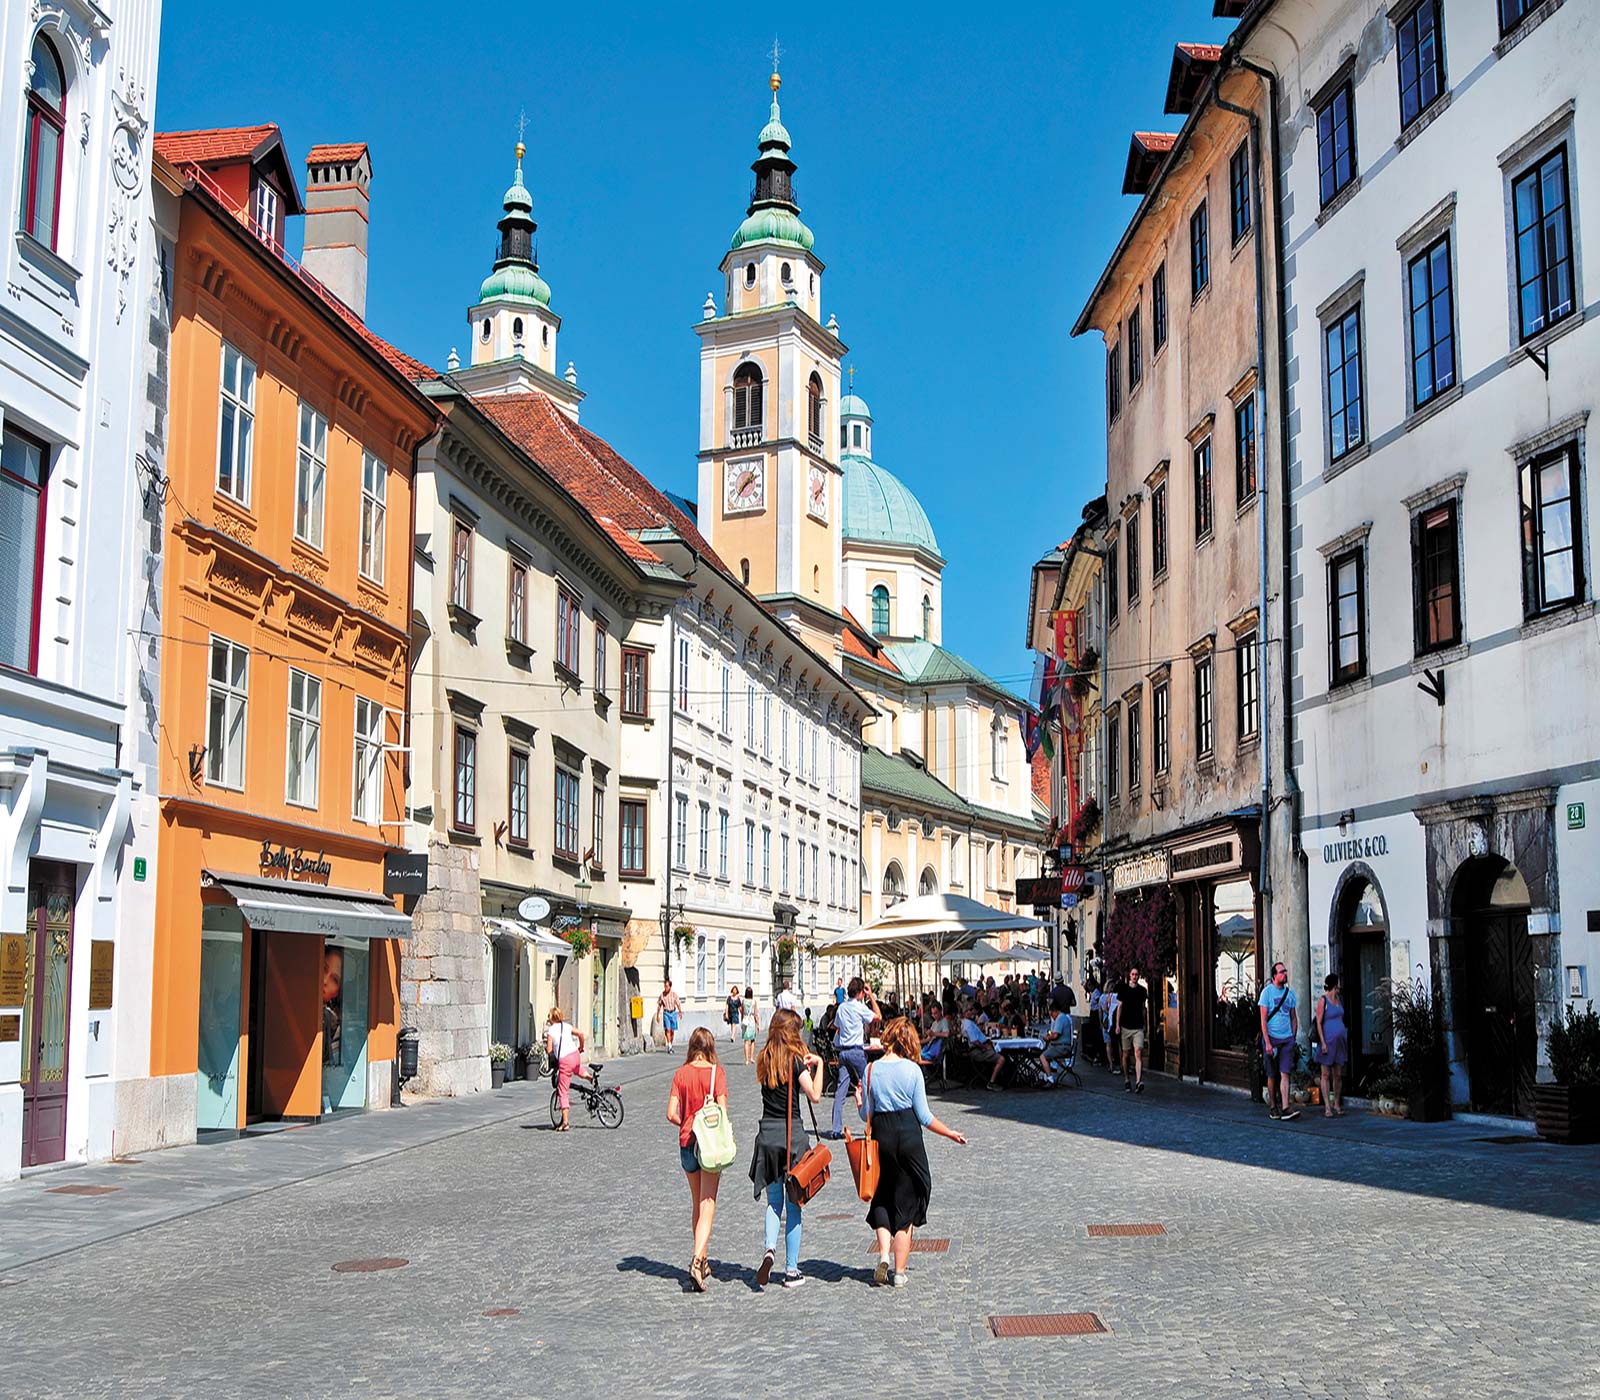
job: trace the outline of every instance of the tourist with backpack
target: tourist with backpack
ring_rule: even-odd
[[[1298,1028],[1296,992],[1288,985],[1288,970],[1282,962],[1273,964],[1270,985],[1260,994],[1259,1009],[1270,1118],[1288,1121],[1300,1118],[1299,1110],[1291,1107],[1291,1077],[1295,1065]],[[1281,1091],[1281,1099],[1273,1100],[1274,1080]]]
[[[691,1286],[703,1293],[710,1273],[707,1255],[721,1171],[735,1159],[735,1148],[727,1106],[727,1080],[717,1058],[714,1035],[702,1026],[690,1034],[685,1064],[672,1077],[666,1118],[679,1129],[680,1164],[688,1180],[692,1206],[693,1250],[689,1271]]]

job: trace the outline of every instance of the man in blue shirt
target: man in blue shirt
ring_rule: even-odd
[[[1259,1005],[1270,1118],[1287,1121],[1298,1119],[1300,1111],[1291,1108],[1290,1091],[1298,1031],[1297,1003],[1295,992],[1288,985],[1287,967],[1278,961],[1272,967],[1271,984],[1260,994]],[[1275,1078],[1282,1096],[1275,1100],[1273,1096]]]
[[[842,1006],[846,999],[847,995],[844,979],[840,977],[837,982],[833,995],[836,1004]]]
[[[866,1030],[880,1014],[873,992],[861,977],[855,976],[848,984],[845,1001],[839,1006],[835,1023],[835,1046],[839,1062],[838,1084],[833,1109],[831,1138],[838,1139],[843,1136],[843,1116],[845,1103],[854,1095],[855,1085],[863,1081],[866,1071]]]

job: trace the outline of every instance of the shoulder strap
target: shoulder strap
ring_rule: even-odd
[[[866,1120],[865,1135],[870,1141],[872,1133],[872,1102],[870,1092],[870,1081],[873,1063],[869,1062],[865,1076],[864,1093],[864,1099],[866,1107]]]
[[[1275,1017],[1280,1012],[1290,993],[1290,989],[1286,985],[1275,1007],[1269,1013],[1269,1021]]]

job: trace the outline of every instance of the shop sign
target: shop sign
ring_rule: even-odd
[[[1016,897],[1018,905],[1030,905],[1036,907],[1071,907],[1061,904],[1063,898],[1084,888],[1088,872],[1081,867],[1066,867],[1060,874],[1035,878],[1019,878],[1016,882]]]
[[[20,934],[0,935],[0,1006],[20,1006],[24,1003],[27,963],[27,936]]]
[[[264,840],[259,858],[260,870],[265,875],[280,875],[292,879],[328,881],[331,877],[331,864],[321,850],[314,856],[308,856],[302,847],[291,850],[280,844],[275,851],[270,840]]]
[[[16,1014],[0,1016],[0,1044],[16,1043],[20,1042],[20,1015]]]
[[[136,882],[144,882],[147,877],[147,858],[140,856],[133,859],[133,877]]]
[[[1121,891],[1153,884],[1165,883],[1170,879],[1168,853],[1164,850],[1149,853],[1120,862],[1113,866],[1111,876],[1113,890]]]
[[[113,1000],[113,979],[115,944],[109,940],[92,940],[90,954],[90,968],[88,1009],[92,1011],[111,1009]]]
[[[421,896],[427,893],[428,857],[426,853],[391,853],[386,854],[384,860],[383,891],[384,895]]]
[[[1170,855],[1170,867],[1172,880],[1205,878],[1212,875],[1237,871],[1241,862],[1240,842],[1238,835],[1229,835],[1200,843],[1172,848]]]
[[[528,895],[518,904],[518,913],[521,918],[532,924],[541,924],[550,918],[551,906],[546,898],[536,895]]]
[[[1323,844],[1323,858],[1326,864],[1341,864],[1352,860],[1376,858],[1388,854],[1387,838],[1383,834],[1374,836],[1350,838]]]

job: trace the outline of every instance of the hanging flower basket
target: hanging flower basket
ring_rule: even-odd
[[[1074,844],[1081,845],[1099,828],[1101,820],[1101,813],[1097,800],[1090,796],[1079,812],[1072,833]]]
[[[672,936],[675,947],[680,955],[686,955],[693,944],[696,936],[696,930],[693,926],[682,924],[675,927],[672,931]]]
[[[568,930],[562,935],[573,951],[575,957],[584,957],[595,949],[595,940],[593,935],[588,929],[580,927]]]
[[[790,963],[793,959],[798,946],[798,940],[792,936],[783,936],[776,941],[776,950],[779,961],[785,964]]]

